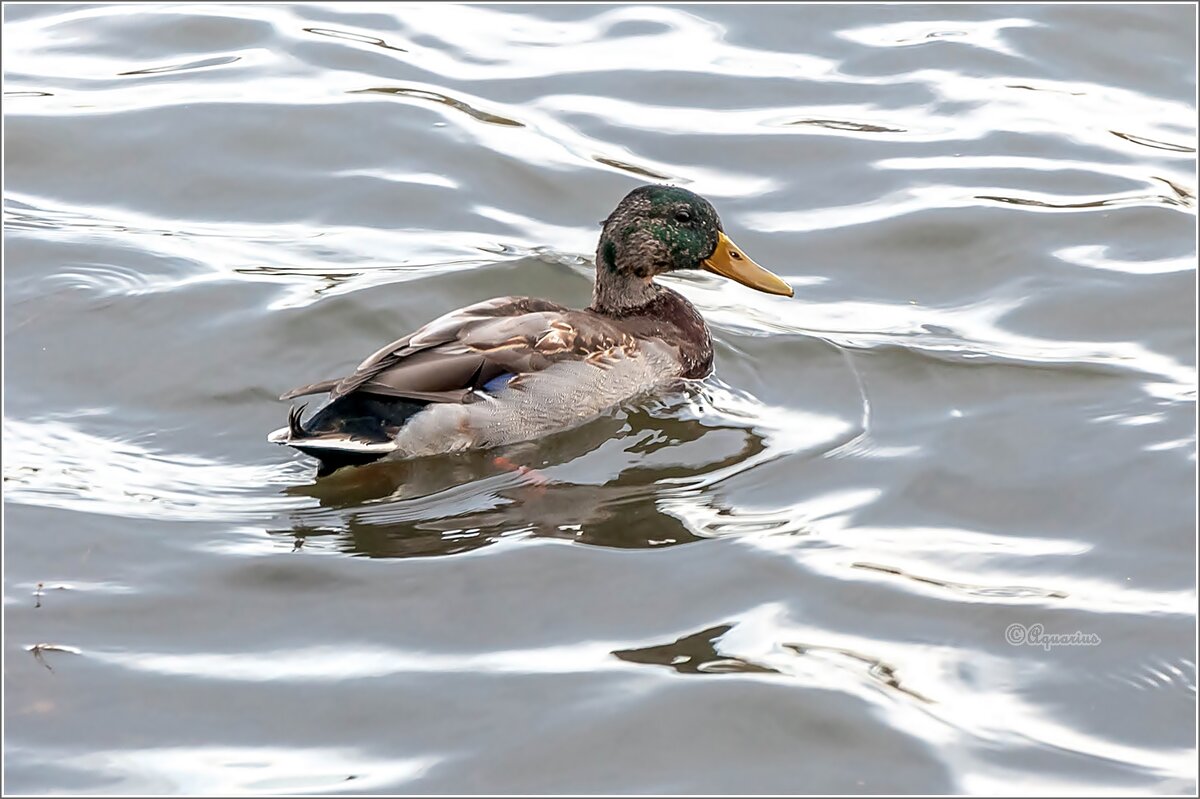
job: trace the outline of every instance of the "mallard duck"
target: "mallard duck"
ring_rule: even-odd
[[[679,379],[700,379],[712,371],[713,350],[710,332],[697,310],[682,295],[653,281],[654,276],[686,269],[705,269],[766,293],[793,296],[791,286],[750,259],[726,236],[714,206],[695,193],[675,186],[645,185],[631,191],[603,223],[596,256],[596,275],[592,303],[585,309],[571,309],[543,298],[505,297],[486,300],[449,313],[372,353],[350,375],[291,389],[281,400],[328,392],[329,400],[306,421],[302,417],[304,406],[290,410],[287,426],[270,433],[268,441],[293,447],[320,460],[318,475],[384,458],[401,459],[501,446],[529,440],[579,424],[631,399],[662,389]]]

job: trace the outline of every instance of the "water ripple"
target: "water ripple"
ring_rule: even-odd
[[[869,133],[906,133],[907,129],[890,127],[869,123],[857,122],[845,120],[823,119],[803,119],[782,123],[791,126],[811,126],[836,130]]]
[[[197,60],[184,63],[138,69],[117,73],[121,76],[151,75],[207,69],[232,64],[242,59],[238,56],[223,56]]]
[[[187,455],[164,453],[135,442],[108,439],[85,432],[59,418],[28,421],[4,418],[5,459],[3,477],[6,501],[125,516],[132,518],[238,520],[268,515],[297,503],[284,498],[262,500],[261,485],[288,484],[292,478],[275,467],[225,463]]]
[[[1196,148],[1192,146],[1155,140],[1151,138],[1113,130],[1112,134],[1130,142],[1148,147],[1174,152],[1187,153],[1196,153]]]
[[[442,759],[438,756],[374,759],[356,748],[241,746],[161,746],[146,748],[99,749],[85,754],[50,749],[36,752],[20,751],[22,757],[45,768],[101,776],[116,792],[139,791],[142,786],[153,786],[154,792],[229,795],[276,795],[280,793],[313,793],[344,790],[367,791],[398,785],[424,774]]]
[[[525,124],[514,119],[481,110],[465,102],[436,91],[428,89],[409,87],[372,87],[363,89],[351,90],[349,94],[380,94],[435,102],[445,105],[462,112],[474,119],[483,122],[496,125],[516,127],[525,127]]]
[[[316,35],[368,44],[385,49],[401,52],[409,52],[405,49],[388,44],[384,39],[364,34],[327,28],[305,27],[305,31]]]

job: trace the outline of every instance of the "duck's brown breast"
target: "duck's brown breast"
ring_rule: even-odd
[[[680,294],[661,286],[661,293],[648,304],[637,309],[632,313],[616,320],[623,330],[636,338],[658,339],[677,351],[682,365],[682,377],[690,379],[702,378],[711,373],[713,364],[713,350],[710,332],[704,320],[692,304]]]

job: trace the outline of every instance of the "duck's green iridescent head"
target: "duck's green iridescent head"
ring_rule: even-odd
[[[784,281],[756,264],[742,253],[724,233],[721,221],[716,211],[708,201],[687,189],[664,185],[646,185],[631,191],[604,222],[597,253],[597,281],[637,278],[648,281],[652,276],[680,269],[707,269],[762,291],[792,296],[792,290]]]

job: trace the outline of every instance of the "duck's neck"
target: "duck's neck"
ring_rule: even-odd
[[[664,290],[649,278],[607,269],[602,263],[597,265],[597,273],[590,310],[610,316],[627,316],[648,305],[660,296]]]

